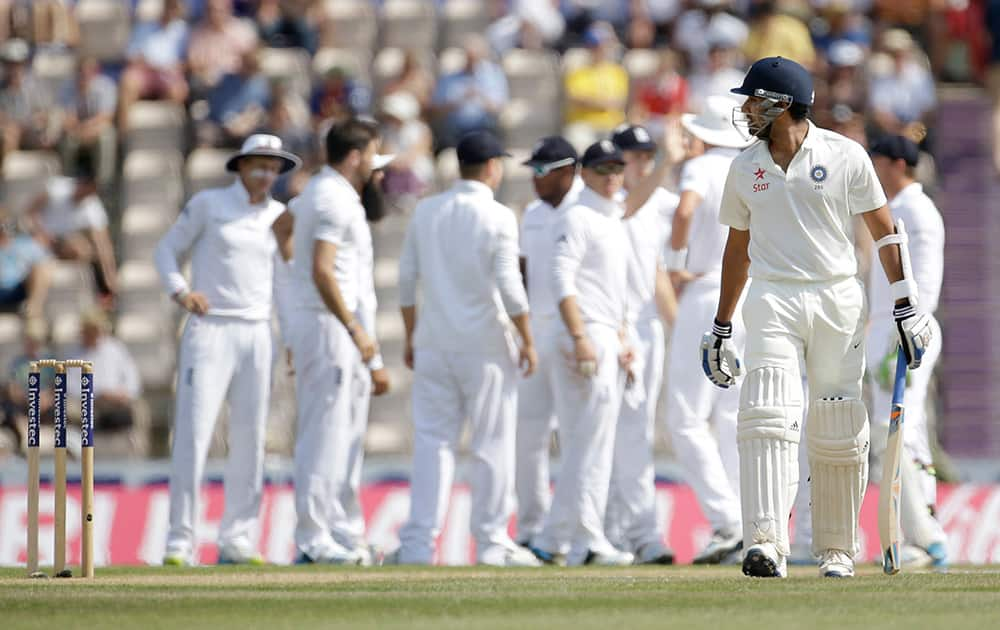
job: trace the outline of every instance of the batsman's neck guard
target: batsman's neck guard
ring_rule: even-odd
[[[908,239],[902,219],[897,219],[895,223],[896,232],[879,239],[875,244],[877,250],[890,245],[898,245],[902,269],[902,279],[890,284],[893,302],[906,298],[912,307],[916,307],[918,302],[918,291],[916,282],[913,276],[908,247]]]

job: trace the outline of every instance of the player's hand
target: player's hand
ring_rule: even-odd
[[[369,337],[364,329],[360,325],[356,324],[348,330],[355,345],[361,354],[362,361],[366,363],[372,359],[376,352],[377,348],[373,340]]]
[[[734,384],[736,378],[742,374],[742,366],[732,339],[732,322],[721,322],[715,320],[712,331],[704,333],[700,349],[700,357],[704,373],[713,384],[723,388],[727,388]]]
[[[592,344],[587,336],[583,335],[575,339],[574,348],[574,358],[576,362],[577,370],[583,377],[592,377],[597,372],[597,356]]]
[[[635,349],[630,345],[625,345],[619,355],[619,364],[626,376],[625,385],[627,389],[631,387],[635,380],[633,369],[633,367],[636,357]]]
[[[915,369],[920,367],[924,353],[930,344],[933,336],[931,327],[930,316],[925,313],[918,312],[914,306],[907,305],[896,305],[893,310],[901,345],[909,369]]]
[[[405,342],[403,357],[404,363],[410,370],[414,370],[414,351],[412,343],[408,338]]]
[[[209,309],[209,304],[205,295],[200,292],[188,292],[181,295],[177,298],[178,303],[189,312],[198,315],[205,315]]]
[[[519,365],[522,370],[523,376],[527,377],[533,374],[537,366],[538,360],[537,353],[533,345],[522,345],[519,351]]]
[[[680,164],[687,156],[687,151],[685,146],[683,129],[682,128],[679,117],[668,117],[665,121],[662,143],[665,158],[668,163],[672,165]]]
[[[380,396],[390,391],[391,387],[390,377],[387,368],[372,369],[370,373],[372,385],[372,396]]]

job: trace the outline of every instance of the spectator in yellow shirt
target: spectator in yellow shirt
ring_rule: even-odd
[[[581,124],[589,126],[594,132],[605,134],[624,122],[629,90],[629,79],[625,68],[612,58],[618,42],[613,29],[608,23],[597,22],[584,34],[584,40],[590,51],[589,63],[576,69],[569,71],[565,77],[567,104],[565,119],[566,125]]]
[[[774,0],[767,0],[756,6],[756,16],[752,21],[749,35],[744,45],[743,52],[747,59],[753,60],[771,56],[781,56],[795,61],[807,68],[812,68],[815,63],[815,51],[809,29],[802,20],[785,11],[793,9],[794,3]]]

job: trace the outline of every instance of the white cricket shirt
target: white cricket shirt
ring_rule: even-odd
[[[361,251],[367,228],[364,209],[357,191],[339,172],[326,165],[311,178],[301,194],[290,202],[290,209],[294,216],[292,278],[292,296],[294,307],[329,312],[313,280],[312,267],[316,241],[324,241],[336,246],[334,265],[335,277],[346,308],[354,314],[358,310],[361,270]],[[370,234],[367,242],[370,248]]]
[[[407,229],[399,265],[400,306],[415,306],[418,284],[423,298],[413,342],[414,347],[454,352],[509,353],[510,347],[509,316],[528,312],[528,303],[518,266],[517,220],[512,210],[494,200],[492,190],[482,182],[460,179],[448,190],[420,201],[415,208]]]
[[[581,178],[576,177],[570,189],[558,207],[554,208],[549,204],[539,199],[535,201],[526,208],[521,224],[520,241],[520,256],[526,259],[526,278],[528,299],[533,320],[551,319],[559,317],[558,302],[553,293],[551,282],[551,262],[554,251],[554,241],[552,230],[559,216],[569,207],[575,204],[580,192],[584,186]]]
[[[558,301],[574,295],[585,323],[603,324],[618,329],[625,323],[627,315],[627,282],[628,268],[627,259],[628,239],[622,219],[623,210],[620,204],[602,197],[585,186],[576,204],[565,211],[554,228],[555,247],[552,265],[553,290]]]
[[[921,184],[914,182],[902,189],[888,204],[894,220],[902,218],[907,236],[913,276],[917,285],[919,310],[932,315],[938,306],[943,274],[945,233],[942,218],[935,204],[923,191]],[[894,301],[876,249],[873,247],[869,297],[871,319],[887,319],[891,317]]]
[[[852,216],[874,210],[886,204],[886,199],[869,157],[861,145],[839,134],[817,127],[810,122],[807,137],[790,163],[787,175],[772,159],[767,142],[758,142],[734,158],[725,186],[720,212],[720,222],[736,229],[750,231],[750,277],[780,281],[827,281],[852,277],[857,270],[853,241]]]
[[[41,220],[46,231],[54,237],[62,237],[79,231],[91,229],[101,230],[108,227],[108,218],[104,205],[97,194],[91,194],[77,201],[72,198],[77,184],[74,178],[58,176],[51,178],[46,185],[47,203],[42,212]]]
[[[160,241],[153,257],[161,279],[169,295],[188,290],[204,293],[209,305],[208,315],[234,317],[250,320],[267,320],[271,317],[273,260],[277,245],[272,230],[272,224],[285,208],[283,204],[268,197],[260,204],[251,204],[246,190],[238,178],[231,186],[200,191],[191,198],[176,221]],[[191,256],[191,281],[190,286],[179,269],[180,261],[189,251]]]
[[[374,253],[371,229],[366,219],[358,231],[358,304],[354,314],[359,323],[373,341],[377,338],[375,329],[377,308],[377,298],[374,277]],[[376,352],[375,356],[368,361],[368,367],[373,370],[384,367],[384,361],[380,353]]]
[[[719,175],[729,172],[731,164],[740,151],[736,149],[713,147],[701,155],[686,162],[681,171],[679,190],[682,194],[689,191],[698,195],[701,200],[694,211],[689,228],[687,245],[688,251],[686,270],[695,274],[715,275],[721,277],[722,259],[729,230],[719,222],[719,214],[722,201],[725,179]]]
[[[655,300],[656,273],[665,247],[669,245],[671,235],[673,216],[679,200],[679,196],[659,186],[640,210],[623,221],[628,246],[626,251],[628,270],[627,301],[630,321],[647,321],[658,317]]]

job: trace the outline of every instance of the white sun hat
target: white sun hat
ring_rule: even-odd
[[[230,158],[226,163],[226,171],[237,172],[239,159],[250,156],[261,156],[277,158],[282,161],[281,173],[286,173],[297,168],[301,165],[301,160],[293,154],[282,149],[282,140],[276,136],[267,134],[253,134],[245,140],[239,152]]]
[[[417,118],[420,113],[420,105],[416,98],[410,93],[403,91],[399,91],[390,94],[383,98],[381,104],[381,111],[401,121],[406,122]]]
[[[682,116],[681,121],[683,128],[697,138],[709,145],[726,148],[745,148],[755,140],[746,141],[732,123],[732,114],[734,107],[738,107],[740,103],[734,99],[724,96],[709,96],[702,112],[698,114],[687,113]]]

